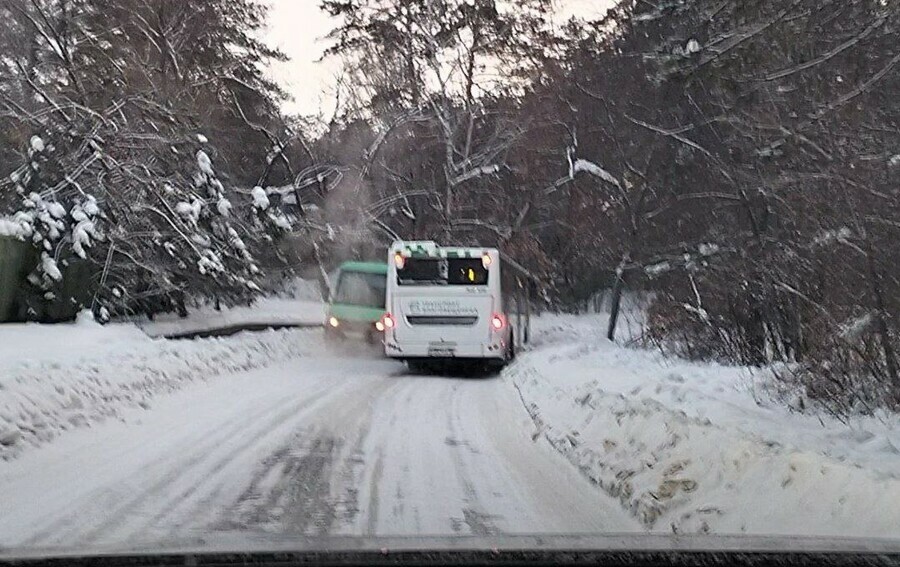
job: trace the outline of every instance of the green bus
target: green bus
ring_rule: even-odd
[[[380,343],[383,329],[381,321],[385,311],[385,298],[388,267],[386,263],[376,262],[345,262],[339,267],[330,296],[326,315],[325,328],[326,338],[337,340],[349,337],[360,337],[372,344]]]

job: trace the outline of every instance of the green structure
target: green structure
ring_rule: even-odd
[[[90,305],[95,287],[93,279],[95,267],[88,262],[73,256],[59,263],[64,279],[52,290],[55,297],[51,300],[41,298],[38,291],[27,280],[28,275],[36,268],[40,258],[37,249],[30,244],[12,237],[0,236],[0,322],[26,321],[55,322],[64,321],[73,319],[80,309]]]
[[[12,321],[18,315],[18,305],[19,291],[27,275],[36,263],[36,254],[32,246],[26,243],[11,237],[0,236],[0,322]]]
[[[380,262],[345,262],[340,267],[330,294],[325,327],[327,336],[334,339],[352,336],[361,336],[371,343],[379,340],[380,321],[384,314],[387,271],[387,264]]]

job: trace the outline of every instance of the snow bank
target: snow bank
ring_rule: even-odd
[[[150,338],[133,325],[119,324],[102,326],[82,317],[76,323],[55,325],[15,324],[0,325],[0,459],[11,459],[29,447],[40,445],[71,429],[90,425],[116,416],[122,408],[138,406],[149,407],[155,395],[179,389],[185,383],[199,379],[206,380],[222,374],[264,367],[305,355],[321,346],[315,329],[240,334],[226,339],[210,339],[187,341],[169,341]]]
[[[158,315],[152,322],[144,318],[133,322],[147,334],[153,337],[160,337],[194,333],[200,333],[216,329],[245,325],[269,324],[276,325],[315,326],[324,322],[324,304],[319,300],[313,300],[272,297],[265,297],[259,299],[249,306],[223,307],[221,311],[216,311],[211,305],[191,310],[188,317],[183,319],[176,314]]]
[[[825,416],[797,414],[760,396],[767,378],[762,372],[754,374],[745,369],[667,361],[654,353],[626,349],[603,340],[604,317],[550,317],[539,318],[536,346],[508,372],[538,428],[535,436],[543,435],[560,452],[650,528],[678,532],[695,532],[898,537],[900,526],[900,424],[897,415],[855,419],[848,426]]]

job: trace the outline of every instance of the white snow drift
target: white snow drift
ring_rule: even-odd
[[[668,361],[650,352],[622,348],[604,340],[602,319],[546,317],[540,321],[539,345],[511,369],[510,375],[537,427],[535,437],[542,436],[649,528],[679,532],[696,532],[899,537],[900,529],[900,431],[897,415],[853,418],[848,426],[826,416],[791,413],[785,406],[767,401],[761,393],[767,379],[764,372],[752,374],[746,369]]]
[[[153,340],[133,326],[125,324],[102,326],[83,316],[77,323],[56,325],[14,324],[0,325],[0,458],[9,459],[21,453],[24,449],[47,442],[67,430],[93,424],[116,416],[122,408],[137,406],[149,407],[155,394],[179,389],[185,382],[208,379],[218,375],[262,367],[302,356],[315,347],[315,341],[305,337],[314,330],[253,333],[230,338],[187,341]]]

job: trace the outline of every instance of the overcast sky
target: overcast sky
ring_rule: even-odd
[[[319,0],[267,0],[271,7],[267,37],[269,44],[282,50],[290,58],[287,62],[275,64],[269,72],[295,100],[285,107],[290,112],[313,114],[324,105],[328,109],[330,85],[336,70],[336,62],[327,60],[317,64],[327,44],[322,40],[332,27],[330,19],[318,9]],[[611,0],[558,0],[564,16],[575,14],[591,16],[601,13],[610,5]]]

